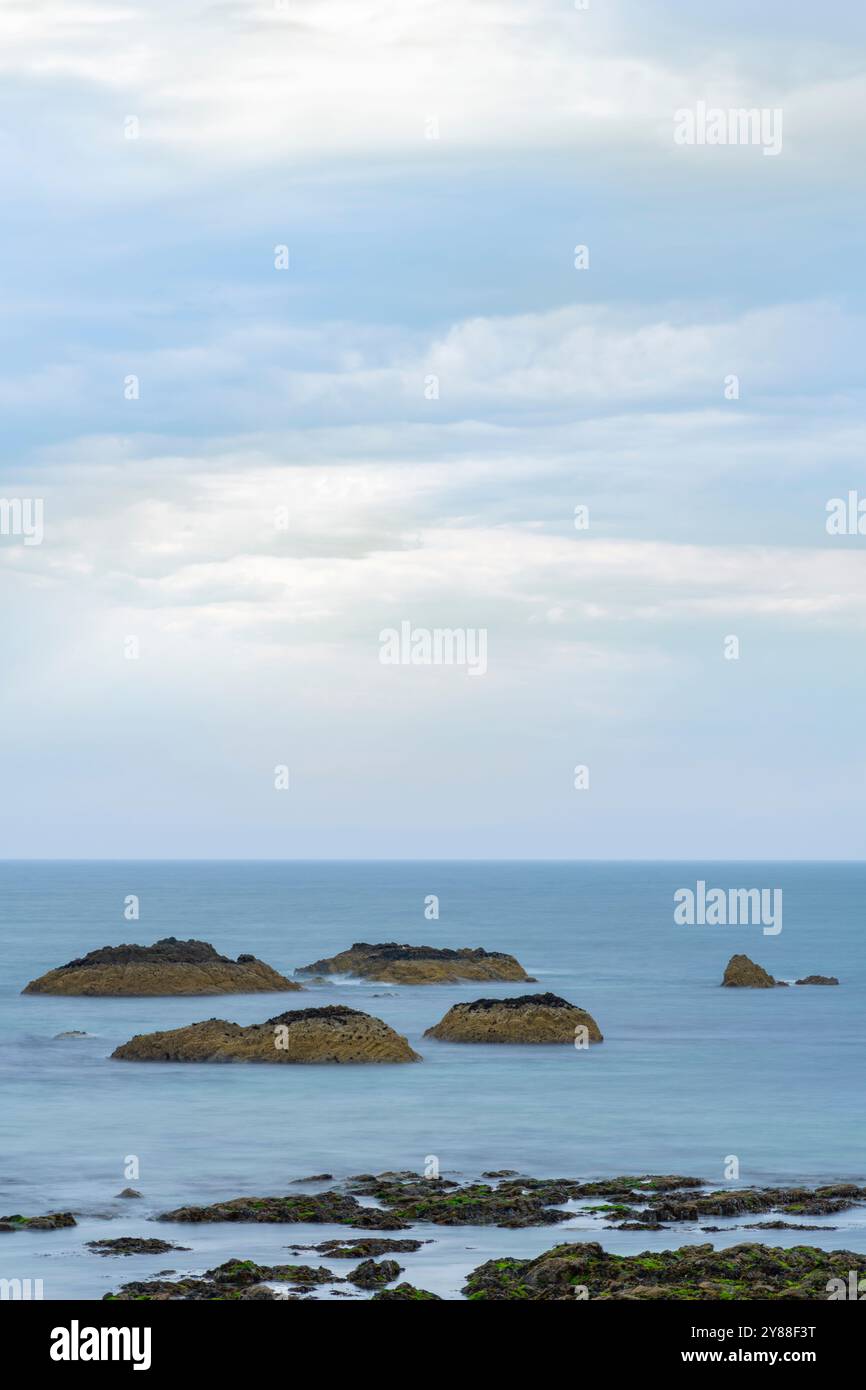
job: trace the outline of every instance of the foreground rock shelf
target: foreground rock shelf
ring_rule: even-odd
[[[113,1051],[111,1059],[158,1062],[247,1062],[297,1064],[361,1063],[395,1063],[421,1060],[404,1038],[379,1019],[342,1005],[284,1012],[260,1024],[244,1026],[221,1019],[212,1019],[172,1030],[137,1035]]]
[[[627,1300],[685,1301],[772,1300],[828,1300],[834,1279],[847,1288],[849,1271],[859,1267],[860,1256],[844,1249],[828,1252],[807,1245],[784,1249],[751,1242],[717,1250],[708,1244],[688,1246],[669,1251],[647,1251],[630,1257],[606,1253],[599,1243],[589,1242],[556,1246],[533,1260],[503,1259],[485,1262],[470,1274],[463,1291],[469,1301],[518,1300],[522,1301]]]
[[[312,976],[344,974],[379,982],[403,984],[452,983],[464,980],[517,982],[532,981],[515,957],[501,952],[489,952],[481,948],[456,949],[403,945],[392,942],[378,944],[356,943],[349,949],[329,958],[324,958],[298,969],[297,974]]]
[[[191,939],[183,942],[168,936],[148,946],[134,944],[102,947],[53,970],[30,982],[21,993],[72,996],[170,996],[297,991],[302,987],[250,954],[242,954],[234,961],[220,954],[208,943]]]
[[[466,1043],[573,1044],[580,1039],[593,1043],[603,1042],[603,1036],[596,1022],[589,1013],[551,992],[497,999],[485,998],[453,1006],[438,1024],[426,1030],[425,1035],[442,1040]]]

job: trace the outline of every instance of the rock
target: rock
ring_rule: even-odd
[[[527,981],[531,979],[513,956],[500,952],[489,952],[481,948],[446,949],[429,946],[402,945],[392,942],[378,944],[356,943],[349,949],[332,957],[319,960],[299,969],[296,973],[306,975],[346,974],[380,982],[411,984],[454,982],[461,980],[488,980]]]
[[[413,1239],[364,1238],[348,1242],[331,1240],[310,1246],[291,1246],[292,1250],[313,1250],[337,1259],[354,1259],[359,1260],[372,1258],[388,1253],[405,1253],[417,1251],[427,1242]]]
[[[378,1262],[372,1258],[363,1261],[347,1275],[348,1280],[359,1287],[373,1289],[395,1281],[402,1271],[402,1267],[394,1260],[385,1260]]]
[[[54,1040],[58,1040],[70,1038],[90,1038],[96,1036],[85,1031],[79,1030],[68,1030],[54,1035]]]
[[[590,1300],[827,1300],[827,1283],[832,1277],[848,1281],[848,1271],[858,1269],[859,1257],[847,1250],[825,1251],[806,1246],[781,1249],[751,1242],[716,1250],[708,1244],[624,1256],[609,1254],[595,1241],[556,1246],[534,1259],[501,1259],[489,1261],[472,1271],[463,1292],[469,1300],[574,1301],[576,1286],[584,1286]]]
[[[299,1296],[295,1293],[284,1294],[270,1288],[263,1281],[285,1282],[308,1289],[320,1284],[344,1281],[326,1268],[297,1265],[262,1266],[250,1261],[233,1259],[197,1278],[185,1278],[171,1283],[160,1279],[144,1282],[138,1281],[124,1285],[118,1293],[105,1295],[106,1300],[117,1301],[138,1300],[151,1301],[201,1301],[251,1299],[273,1301],[294,1300]]]
[[[817,975],[810,975],[795,981],[796,985],[812,985],[835,986],[839,986],[839,981],[837,977],[833,977]]]
[[[116,1060],[186,1062],[252,1062],[293,1064],[320,1063],[383,1063],[412,1062],[422,1060],[404,1038],[379,1019],[341,1005],[285,1012],[264,1023],[245,1026],[215,1018],[174,1030],[137,1035],[110,1054]]]
[[[362,1206],[354,1197],[335,1191],[321,1193],[258,1198],[240,1197],[205,1207],[183,1207],[160,1214],[159,1220],[195,1223],[230,1222],[252,1222],[270,1224],[289,1224],[302,1223],[347,1225],[364,1229],[406,1229],[408,1224],[388,1212],[371,1210]]]
[[[32,1230],[49,1231],[78,1225],[72,1212],[53,1212],[41,1216],[31,1217],[25,1217],[18,1214],[0,1216],[0,1225],[15,1230]]]
[[[173,1250],[186,1251],[189,1247],[178,1246],[160,1239],[129,1237],[94,1240],[85,1243],[88,1248],[103,1256],[161,1253]]]
[[[235,961],[218,953],[210,943],[195,940],[181,941],[168,936],[149,946],[127,944],[100,948],[50,971],[29,983],[22,992],[58,995],[115,996],[163,996],[296,991],[302,987],[252,956],[244,954]]]
[[[481,1176],[485,1178],[505,1178],[518,1176],[518,1170],[504,1169],[498,1170],[489,1170],[482,1172]]]
[[[142,1194],[137,1190],[127,1186],[115,1195],[119,1198],[130,1199],[138,1199],[142,1197]]]
[[[392,1290],[383,1290],[373,1295],[372,1301],[390,1300],[395,1301],[421,1301],[428,1300],[443,1301],[440,1296],[407,1283],[402,1283]]]
[[[837,1228],[824,1225],[791,1223],[781,1220],[748,1223],[743,1229],[784,1230],[805,1230],[809,1231],[822,1230],[833,1230]],[[720,1229],[718,1228],[702,1228],[706,1229]]]
[[[586,1011],[551,993],[543,993],[500,999],[482,999],[453,1006],[438,1024],[426,1030],[425,1035],[454,1042],[475,1043],[539,1043],[575,1044],[577,1027],[586,1027],[589,1043],[600,1043],[603,1038],[597,1023]]]
[[[765,970],[743,954],[735,954],[730,959],[725,969],[722,984],[727,987],[769,988],[775,987],[777,982]]]
[[[308,1177],[292,1180],[293,1185],[305,1184],[305,1183],[329,1181],[333,1180],[333,1174],[326,1173],[316,1175],[312,1175]]]

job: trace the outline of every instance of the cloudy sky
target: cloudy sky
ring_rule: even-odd
[[[853,0],[736,0],[697,7],[692,0],[478,0],[189,0],[5,0],[0,13],[0,147],[5,195],[0,330],[0,497],[44,500],[43,544],[0,534],[2,852],[5,857],[863,857],[865,536],[827,534],[827,500],[865,492],[863,170],[866,159],[866,11]],[[461,667],[382,665],[379,633],[401,624],[488,631],[488,673],[475,680]],[[676,144],[674,112],[698,105],[782,112],[783,149]],[[575,765],[589,767],[589,789],[574,789]],[[289,790],[275,789],[274,767],[289,768]]]

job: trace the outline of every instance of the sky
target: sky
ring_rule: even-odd
[[[5,0],[0,13],[0,144],[5,198],[0,283],[0,501],[39,501],[44,519],[40,545],[9,524],[0,536],[0,855],[9,858],[863,858],[864,721],[865,535],[827,533],[828,501],[865,496],[863,178],[866,149],[866,11],[852,0],[740,2],[573,0],[229,0],[225,3]],[[485,633],[487,666],[382,663],[382,633],[402,626]],[[776,112],[782,145],[677,143],[677,112]]]

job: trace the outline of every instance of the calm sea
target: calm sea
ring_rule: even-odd
[[[866,864],[437,862],[406,862],[9,862],[0,864],[0,926],[3,968],[0,998],[0,1214],[72,1209],[81,1215],[76,1230],[3,1236],[4,1275],[43,1277],[46,1297],[98,1296],[119,1282],[169,1267],[200,1269],[230,1255],[285,1261],[288,1240],[326,1240],[331,1228],[173,1228],[193,1254],[106,1260],[84,1251],[83,1241],[98,1235],[173,1235],[146,1218],[165,1207],[248,1193],[272,1194],[303,1175],[421,1168],[435,1154],[443,1174],[468,1177],[503,1166],[538,1175],[579,1177],[654,1172],[694,1174],[721,1186],[735,1158],[742,1183],[866,1179],[863,1091]],[[204,938],[229,956],[250,951],[284,972],[360,940],[479,946],[513,952],[540,983],[593,1013],[605,1034],[605,1044],[590,1049],[462,1046],[423,1040],[422,1032],[458,1000],[527,990],[513,985],[401,988],[344,981],[310,989],[309,995],[149,999],[23,998],[19,989],[37,974],[103,944],[167,936]],[[425,1062],[395,1067],[176,1066],[107,1061],[114,1046],[138,1032],[174,1027],[216,1015],[248,1023],[306,1003],[344,1002],[376,1014],[408,1037]],[[410,1279],[440,1292],[455,1294],[465,1271],[493,1253],[534,1253],[553,1245],[557,1231],[431,1231],[435,1244],[404,1260]],[[711,887],[782,889],[783,930],[766,936],[760,926],[679,926],[674,921],[673,893],[702,879]],[[838,975],[841,987],[734,991],[719,988],[725,962],[733,952],[745,952],[782,980],[813,973]],[[610,1250],[644,1249],[710,1239],[706,1234],[601,1232]],[[837,1229],[809,1240],[866,1252],[866,1227],[858,1213],[827,1218]],[[142,1201],[116,1201],[130,1155],[138,1162]],[[124,900],[133,893],[140,899],[140,921],[124,921]],[[598,1232],[597,1218],[575,1217],[574,1233]],[[427,896],[439,897],[439,920],[424,919]],[[55,1037],[74,1028],[92,1035],[82,1040]]]

